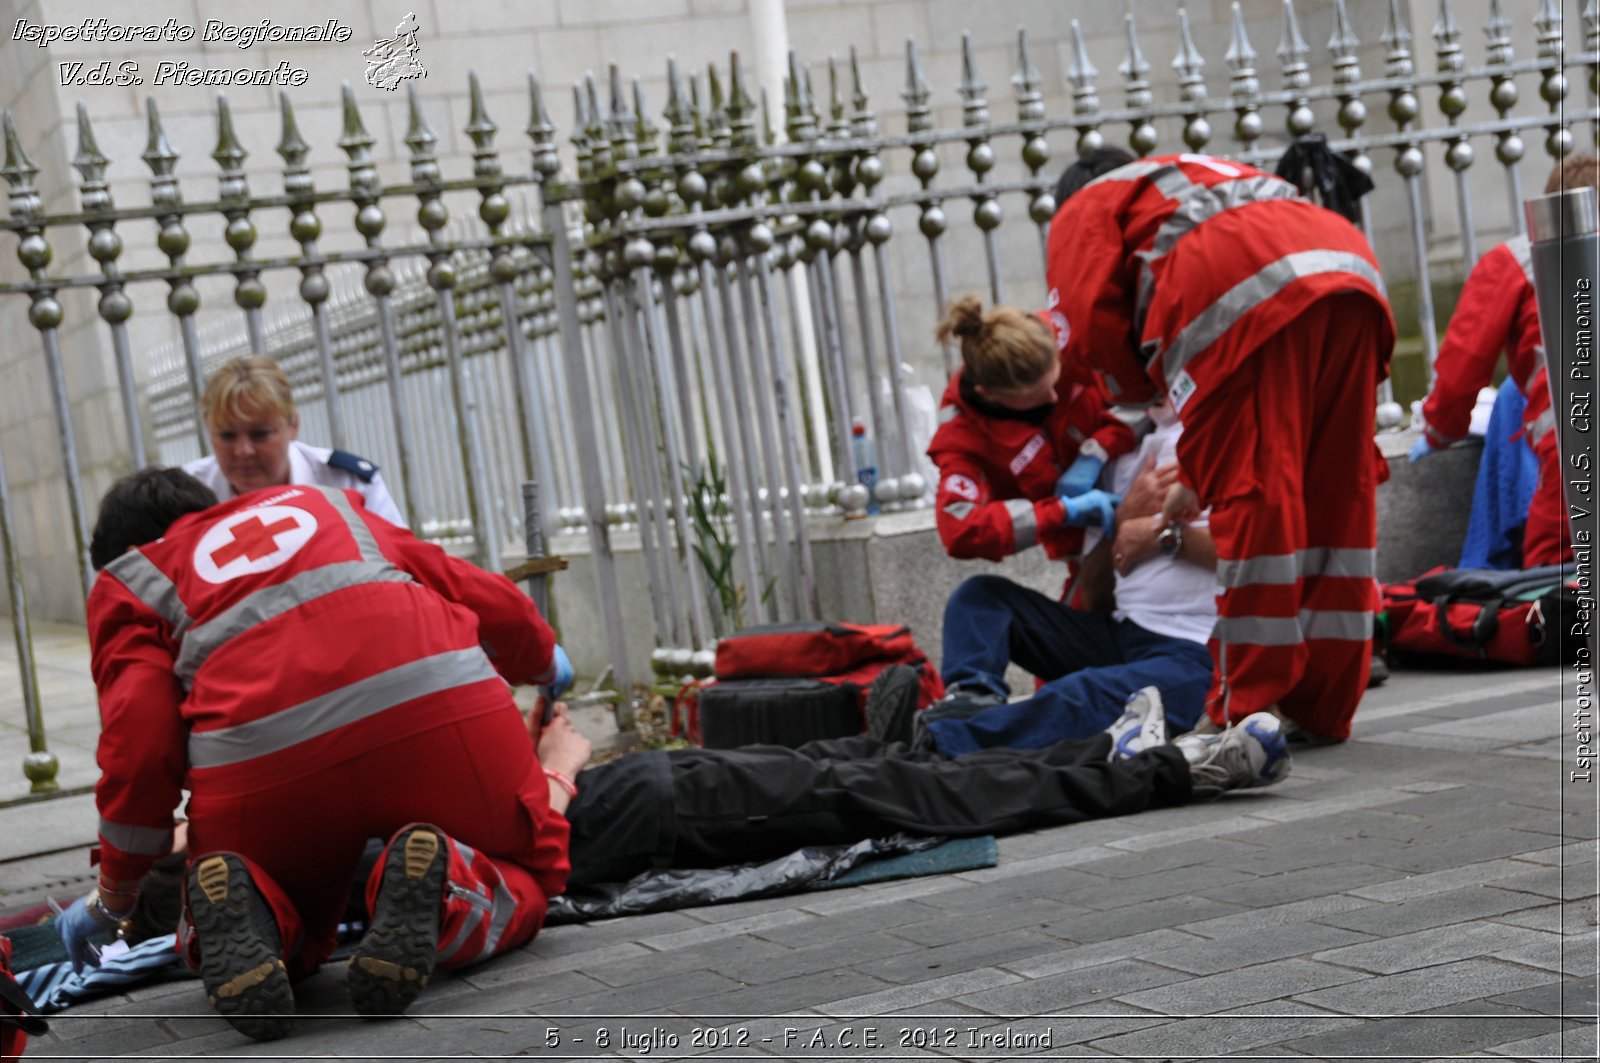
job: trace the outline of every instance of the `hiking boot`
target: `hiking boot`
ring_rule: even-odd
[[[1168,732],[1163,703],[1159,690],[1154,686],[1147,686],[1133,693],[1127,700],[1123,715],[1106,730],[1114,739],[1107,760],[1112,762],[1129,758],[1142,751],[1164,744],[1168,741]]]
[[[1343,740],[1321,735],[1306,729],[1292,719],[1283,718],[1281,722],[1284,739],[1290,744],[1313,747],[1336,744],[1340,744]]]
[[[1174,743],[1184,754],[1189,763],[1194,796],[1198,798],[1212,797],[1229,790],[1267,786],[1281,781],[1289,772],[1291,759],[1279,719],[1270,713],[1258,712],[1220,733],[1203,735],[1191,733],[1179,737]]]
[[[864,708],[868,732],[874,738],[884,742],[909,742],[912,734],[912,718],[915,713],[920,678],[916,670],[910,666],[896,664],[884,668],[873,680],[868,689]]]
[[[1372,657],[1367,685],[1368,690],[1382,685],[1390,678],[1390,670],[1385,660],[1381,655],[1374,653]]]
[[[273,914],[255,886],[245,862],[234,854],[215,854],[199,860],[190,871],[187,884],[190,918],[198,943],[200,974],[211,1005],[233,1027],[256,1041],[281,1039],[291,1031],[295,1005],[290,979],[281,958],[281,939]]]
[[[402,831],[391,844],[381,871],[382,876],[369,928],[350,958],[347,979],[348,993],[356,1013],[370,1017],[400,1015],[426,986],[436,961],[448,857],[445,838],[431,825],[418,825]]]

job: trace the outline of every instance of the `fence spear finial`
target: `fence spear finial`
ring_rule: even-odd
[[[961,81],[957,91],[963,100],[963,125],[970,126],[987,124],[989,117],[986,96],[988,86],[977,70],[971,34],[963,31],[961,49]]]
[[[1504,13],[1502,0],[1490,0],[1489,15],[1484,27],[1484,33],[1487,40],[1486,51],[1487,62],[1491,65],[1506,65],[1511,62],[1513,55],[1513,46],[1511,36],[1511,23]],[[1585,17],[1586,23],[1590,14],[1594,11],[1595,0],[1590,0]]]
[[[1361,43],[1353,31],[1346,7],[1346,0],[1336,0],[1335,7],[1334,29],[1328,45],[1335,70],[1335,80],[1342,83],[1356,79],[1345,75],[1349,66],[1359,64],[1356,56]]]
[[[1073,85],[1074,111],[1078,114],[1092,114],[1098,110],[1099,104],[1094,82],[1098,72],[1090,60],[1079,20],[1072,19],[1070,25],[1072,48],[1067,74],[1069,82]]]
[[[1540,58],[1557,58],[1561,55],[1564,23],[1560,0],[1540,0],[1540,6],[1534,21],[1537,33]]]
[[[109,161],[100,150],[93,133],[86,105],[81,100],[76,103],[76,121],[78,137],[77,152],[71,162],[81,175],[83,188],[86,193],[92,190],[103,191],[105,186],[104,177]]]
[[[1205,62],[1198,50],[1192,36],[1186,6],[1179,6],[1180,47],[1171,65],[1179,75],[1181,99],[1190,101],[1202,98],[1206,95],[1202,72]]]
[[[1399,0],[1390,0],[1388,17],[1385,29],[1380,38],[1386,49],[1385,72],[1388,77],[1410,77],[1414,71],[1410,46],[1412,37],[1401,14]]]
[[[654,152],[659,130],[648,110],[641,79],[634,76],[631,84],[633,100],[634,124],[635,138],[642,154],[650,154]]]
[[[427,122],[422,110],[419,98],[413,85],[408,82],[406,87],[408,108],[408,128],[404,140],[411,152],[414,174],[419,161],[431,160],[433,148],[437,141],[436,136]],[[438,176],[436,166],[433,178]]]
[[[1030,56],[1026,28],[1019,26],[1017,33],[1017,69],[1011,79],[1018,108],[1019,121],[1030,121],[1042,119],[1044,115],[1043,97],[1040,91],[1041,77]]]
[[[1143,55],[1138,42],[1134,15],[1130,11],[1124,18],[1128,48],[1125,57],[1118,69],[1124,80],[1124,91],[1127,106],[1132,109],[1141,109],[1149,106],[1152,99],[1148,77],[1150,65]]]
[[[279,95],[281,126],[282,131],[279,142],[275,150],[284,160],[288,171],[297,172],[302,169],[311,147],[299,130],[290,99],[287,92],[280,91]]]
[[[916,44],[913,38],[908,37],[906,43],[906,81],[902,96],[905,101],[908,131],[915,132],[932,128],[932,117],[929,105],[930,90],[921,70]]]
[[[1234,0],[1231,6],[1232,28],[1230,43],[1224,57],[1226,62],[1233,71],[1231,94],[1235,96],[1253,96],[1259,91],[1259,82],[1254,65],[1257,55],[1249,40],[1238,0]]]
[[[1465,59],[1460,42],[1461,30],[1454,15],[1450,0],[1439,0],[1438,14],[1431,33],[1436,45],[1437,65],[1440,72],[1458,72],[1464,67]]]
[[[1305,89],[1310,83],[1309,69],[1306,61],[1310,51],[1309,46],[1303,36],[1292,0],[1283,0],[1284,20],[1282,35],[1276,53],[1282,67],[1285,87],[1292,89]]]
[[[211,156],[225,172],[238,170],[248,154],[237,138],[231,116],[231,109],[225,96],[219,93],[217,98],[218,142]]]
[[[488,115],[479,79],[475,72],[469,71],[469,121],[465,131],[479,151],[489,149],[499,128]]]
[[[39,171],[23,149],[10,108],[0,110],[0,123],[3,127],[5,151],[4,165],[0,169],[0,174],[10,186],[10,198],[11,216],[13,221],[37,222],[43,219],[42,201],[33,184],[33,178]]]

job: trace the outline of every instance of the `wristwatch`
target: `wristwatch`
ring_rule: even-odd
[[[1164,529],[1159,533],[1157,545],[1160,555],[1169,559],[1175,559],[1181,554],[1184,540],[1184,523],[1174,520],[1168,522]]]

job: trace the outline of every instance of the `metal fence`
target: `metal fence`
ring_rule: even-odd
[[[1429,366],[1435,353],[1424,179],[1428,153],[1438,153],[1451,177],[1464,261],[1470,267],[1485,229],[1520,231],[1525,135],[1541,134],[1544,153],[1557,159],[1575,147],[1574,122],[1593,122],[1600,23],[1594,0],[1582,9],[1582,51],[1567,49],[1560,3],[1542,0],[1533,18],[1538,54],[1518,60],[1502,3],[1489,2],[1484,61],[1470,67],[1450,0],[1438,4],[1434,73],[1421,72],[1397,0],[1389,4],[1381,76],[1363,76],[1360,40],[1340,0],[1325,49],[1332,80],[1313,85],[1311,54],[1291,0],[1285,0],[1277,89],[1266,88],[1235,3],[1226,95],[1208,95],[1203,59],[1180,8],[1179,99],[1156,103],[1132,14],[1119,71],[1122,108],[1102,107],[1098,70],[1073,22],[1070,115],[1049,116],[1024,31],[1019,31],[1009,102],[995,101],[964,40],[958,127],[938,128],[914,42],[907,41],[903,116],[884,131],[850,54],[811,68],[793,56],[781,95],[782,140],[765,90],[753,97],[738,60],[687,76],[670,62],[662,125],[624,71],[573,85],[569,173],[539,80],[529,74],[531,167],[507,171],[474,78],[467,134],[474,145],[472,174],[446,177],[414,95],[409,132],[410,182],[382,185],[354,94],[344,91],[345,188],[316,189],[288,96],[282,97],[282,192],[252,191],[226,101],[217,108],[219,197],[185,203],[174,175],[179,161],[149,105],[150,204],[115,207],[87,112],[79,105],[78,213],[48,215],[8,112],[4,121],[11,232],[29,279],[0,285],[0,297],[27,298],[49,373],[81,577],[87,590],[86,516],[60,345],[63,289],[94,289],[116,360],[131,464],[196,457],[208,444],[194,412],[208,362],[260,350],[284,364],[304,405],[306,436],[356,448],[383,461],[413,529],[470,543],[481,563],[497,567],[508,539],[587,532],[612,665],[625,689],[629,679],[610,537],[618,525],[637,526],[650,585],[659,672],[705,671],[714,639],[739,623],[818,615],[811,537],[821,521],[922,504],[928,490],[905,379],[904,293],[926,291],[919,337],[953,294],[952,217],[967,205],[987,295],[1005,301],[1008,247],[1044,247],[1062,138],[1081,153],[1121,139],[1138,154],[1201,150],[1270,166],[1289,139],[1319,131],[1405,201],[1410,260],[1388,265],[1416,278],[1418,327]],[[51,786],[7,481],[0,465],[0,512],[37,787]],[[150,379],[135,379],[126,330],[135,291],[162,292],[182,339],[155,359]],[[1506,212],[1487,223],[1475,215],[1467,175],[1489,143],[1504,183]],[[198,327],[196,277],[233,277],[238,323]],[[82,232],[100,272],[76,277],[51,272],[51,231]],[[153,219],[164,267],[120,270],[123,230]],[[232,259],[196,261],[189,256],[191,222],[221,216]],[[319,246],[327,209],[351,209],[364,247],[334,251]],[[286,216],[298,254],[253,254],[261,215]],[[298,275],[298,297],[267,307],[268,278]],[[520,485],[531,478],[543,499],[527,529]],[[419,229],[395,241],[390,217],[411,212]],[[1473,93],[1485,95],[1495,117],[1466,120]],[[1583,109],[1569,110],[1570,76],[1588,81]],[[475,202],[477,219],[452,220],[450,203]],[[860,421],[877,455],[866,460],[851,428]],[[1424,93],[1437,93],[1438,121],[1425,114]],[[858,474],[869,459],[879,475],[870,489]],[[142,437],[141,393],[154,438]]]

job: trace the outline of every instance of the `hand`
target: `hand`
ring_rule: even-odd
[[[1104,466],[1104,462],[1098,457],[1087,454],[1079,454],[1066,471],[1059,477],[1055,487],[1055,494],[1064,499],[1078,497],[1093,489]]]
[[[1180,481],[1176,481],[1169,486],[1162,508],[1161,516],[1163,525],[1174,521],[1186,524],[1195,522],[1201,516],[1201,509],[1198,497],[1195,491]]]
[[[100,962],[98,946],[91,942],[90,938],[99,938],[104,941],[108,929],[90,914],[88,907],[90,896],[75,900],[57,919],[57,929],[66,950],[74,971],[81,971],[85,966],[98,967]]]
[[[1063,524],[1070,527],[1080,527],[1095,526],[1108,529],[1113,526],[1115,519],[1114,510],[1121,500],[1120,496],[1095,488],[1079,496],[1062,499],[1065,512]]]
[[[547,685],[549,689],[549,696],[553,699],[559,699],[572,685],[575,678],[574,670],[566,652],[561,645],[557,644],[554,648],[553,656],[554,676]]]
[[[1410,449],[1408,453],[1408,462],[1413,464],[1431,455],[1436,451],[1427,435],[1423,434],[1417,440]]]
[[[587,765],[592,754],[592,743],[573,727],[568,708],[564,703],[556,703],[550,721],[544,725],[538,739],[536,750],[539,761],[543,765],[574,777]]]
[[[1159,555],[1159,536],[1166,526],[1166,521],[1158,513],[1145,517],[1131,518],[1124,516],[1118,523],[1113,550],[1113,562],[1118,576],[1125,576],[1141,564]]]
[[[1157,467],[1153,454],[1144,461],[1140,471],[1126,493],[1119,511],[1122,518],[1151,516],[1160,512],[1166,495],[1172,484],[1178,481],[1179,467],[1176,462]]]

